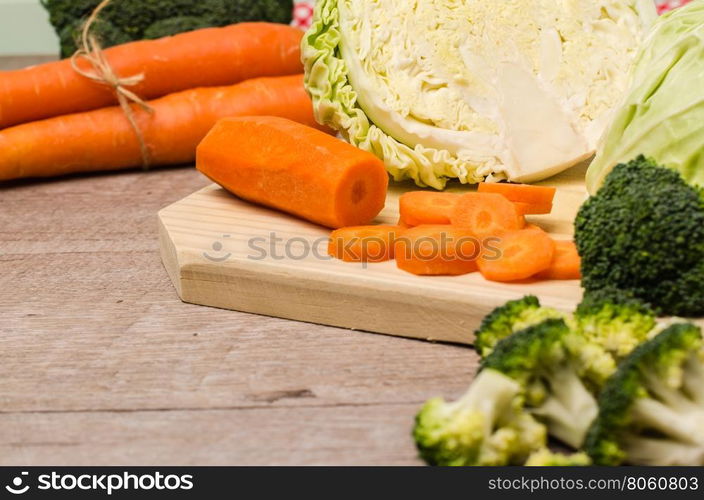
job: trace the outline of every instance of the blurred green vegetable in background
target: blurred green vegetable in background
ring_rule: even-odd
[[[595,160],[589,168],[586,179],[589,192],[594,195],[612,169],[618,164],[627,162],[641,154],[653,159],[656,163],[678,170],[689,184],[704,185],[704,0],[696,0],[663,16],[657,21],[636,58],[632,71],[630,91],[600,143]]]
[[[255,21],[275,22],[289,24],[292,18],[293,0],[116,0],[105,8],[94,28],[104,47],[108,47],[135,40],[160,38],[182,32],[213,26],[223,26],[240,22]],[[71,56],[77,49],[75,41],[83,22],[101,0],[40,0],[49,13],[51,22],[60,38],[60,52],[62,57]]]

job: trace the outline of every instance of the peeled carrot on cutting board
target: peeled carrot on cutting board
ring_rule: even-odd
[[[379,226],[365,226],[347,227],[336,230],[331,233],[328,249],[329,255],[347,262],[381,262],[393,259],[394,253],[394,242],[404,230],[397,226],[377,225]]]
[[[155,112],[149,113],[134,106],[134,112],[149,152],[151,166],[189,163],[194,160],[197,145],[220,118],[260,114],[280,116],[312,126],[319,127],[314,118],[311,101],[304,89],[302,75],[254,79],[228,87],[199,88],[174,94],[149,102]],[[138,138],[120,106],[62,116],[0,130],[0,181],[25,177],[46,177],[78,172],[110,170],[140,166],[143,162]]]
[[[388,177],[383,162],[373,155],[320,131],[286,119],[260,116],[254,117],[224,119],[218,122],[197,148],[196,166],[201,172],[226,189],[245,200],[271,207],[328,227],[335,228],[368,224],[384,208],[388,181]]]
[[[525,184],[501,183],[480,183],[478,186],[478,192],[500,194],[510,201],[515,202],[527,203],[533,205],[552,205],[556,191],[556,187],[537,186]]]
[[[447,193],[423,191],[410,191],[402,195],[399,200],[400,220],[405,224],[409,226],[444,224],[451,224],[450,219],[455,206],[461,195],[452,193]]]
[[[229,85],[257,77],[302,74],[303,68],[300,58],[300,44],[303,32],[295,28],[275,23],[241,23],[221,28],[206,28],[156,40],[136,41],[106,49],[104,53],[114,72],[119,77],[124,78],[143,75],[142,81],[127,88],[145,100],[192,88]],[[117,104],[117,100],[111,88],[80,75],[73,68],[69,59],[2,73],[0,77],[0,128],[56,116],[95,109]],[[79,69],[92,72],[92,68],[88,62],[79,59]]]
[[[482,254],[478,261],[478,266],[481,273],[487,280],[503,282],[515,281],[530,278],[550,267],[555,251],[555,243],[544,231],[534,226],[530,226],[522,230],[506,232],[493,238],[484,245]]]
[[[401,236],[396,239],[394,254],[398,268],[416,275],[462,275],[477,271],[477,259],[481,252],[481,243],[470,230],[446,225],[422,225],[405,230]]]
[[[472,192],[462,195],[457,201],[451,217],[452,224],[456,226],[470,229],[478,236],[494,236],[507,231],[513,231],[523,228],[525,224],[525,219],[518,211],[515,205],[500,194]]]
[[[569,280],[581,278],[580,268],[581,262],[575,243],[572,241],[558,241],[555,241],[555,252],[549,268],[537,274],[536,277],[548,280]]]

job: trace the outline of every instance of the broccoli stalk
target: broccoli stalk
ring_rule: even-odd
[[[483,369],[492,369],[500,372],[520,383],[525,395],[525,409],[547,425],[549,434],[573,447],[578,448],[582,445],[590,425],[599,411],[587,376],[589,360],[576,355],[573,348],[588,345],[589,349],[579,351],[596,353],[601,358],[603,354],[601,350],[576,337],[563,319],[550,319],[520,331],[498,343],[493,351],[482,363]]]
[[[538,298],[532,295],[528,295],[520,299],[509,301],[503,305],[496,308],[484,318],[479,328],[475,333],[475,339],[474,346],[482,358],[489,355],[496,344],[503,339],[518,331],[541,322],[546,319],[565,317],[562,313],[554,309],[541,306]]]
[[[525,464],[527,466],[557,466],[561,467],[568,466],[587,466],[591,465],[591,459],[587,454],[582,452],[570,454],[565,454],[551,451],[547,448],[544,448],[530,455]]]
[[[597,464],[616,465],[625,462],[637,465],[704,465],[704,370],[702,366],[702,333],[696,325],[682,323],[670,326],[652,339],[640,345],[623,361],[615,375],[608,380],[599,399],[599,415],[590,429],[585,448]]]
[[[598,411],[596,400],[577,373],[574,366],[567,366],[563,365],[552,369],[547,369],[539,375],[543,381],[550,389],[548,395],[529,411],[547,424],[550,435],[575,448],[579,448],[582,444],[588,430]]]
[[[528,415],[521,412],[520,401],[521,386],[515,381],[490,368],[480,372],[466,393],[458,401],[447,403],[441,398],[434,398],[426,402],[416,417],[413,435],[422,458],[431,465],[454,466],[485,465],[502,465],[522,463],[531,452],[545,446],[546,438],[545,428]]]
[[[648,438],[640,436],[625,435],[622,445],[629,462],[635,464],[656,466],[679,465],[704,465],[704,449],[700,446],[681,443],[664,439],[652,438]]]

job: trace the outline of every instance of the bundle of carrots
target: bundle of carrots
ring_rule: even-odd
[[[419,275],[460,275],[479,271],[487,280],[503,282],[519,281],[528,279],[567,280],[580,278],[580,259],[573,241],[554,241],[542,228],[526,223],[525,215],[551,213],[555,188],[515,184],[481,183],[477,191],[461,195],[457,194],[416,191],[406,193],[400,197],[400,219],[397,226],[362,226],[342,228],[332,232],[329,248],[329,255],[350,262],[376,262],[395,259],[398,268]]]
[[[194,161],[196,146],[220,118],[250,115],[279,115],[320,129],[313,116],[312,104],[304,89],[299,47],[303,32],[289,26],[266,23],[243,23],[222,28],[207,28],[157,40],[134,42],[104,50],[102,54],[113,72],[121,78],[135,80],[128,90],[147,102],[148,110],[134,104],[130,105],[136,126],[131,125],[123,109],[118,106],[114,88],[80,74],[94,71],[84,59],[75,59],[79,72],[66,60],[3,73],[0,82],[0,181],[28,177],[48,177],[76,172],[121,169],[143,165],[145,148],[152,166],[186,163]]]

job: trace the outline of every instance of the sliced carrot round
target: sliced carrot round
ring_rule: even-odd
[[[454,208],[461,195],[452,193],[435,192],[427,191],[412,191],[403,194],[399,200],[400,218],[403,223],[409,226],[427,225],[446,224],[450,224],[450,219]]]
[[[483,276],[488,280],[502,282],[516,281],[529,278],[549,268],[551,264],[555,250],[555,245],[552,239],[542,230],[532,225],[527,229],[505,233],[484,244],[482,255],[478,260],[478,267]]]
[[[523,228],[526,220],[518,212],[515,205],[499,194],[473,192],[461,196],[454,209],[451,219],[452,224],[456,226],[470,229],[478,236],[493,236],[501,234],[507,231],[515,231]]]
[[[555,252],[551,264],[549,268],[537,274],[536,277],[543,279],[556,280],[566,280],[581,279],[581,274],[580,270],[581,262],[575,243],[572,241],[555,241]]]
[[[538,186],[525,184],[503,183],[480,183],[478,186],[478,192],[500,194],[510,201],[515,202],[529,203],[535,205],[545,205],[552,204],[556,191],[556,187]]]
[[[335,230],[331,234],[328,246],[328,254],[338,259],[348,262],[381,262],[393,259],[394,243],[403,230],[397,226],[390,226],[378,225],[376,226],[363,226],[347,227]]]
[[[407,230],[396,240],[394,252],[398,268],[417,275],[462,275],[477,271],[477,259],[481,252],[481,243],[470,230],[446,225],[422,225]]]

